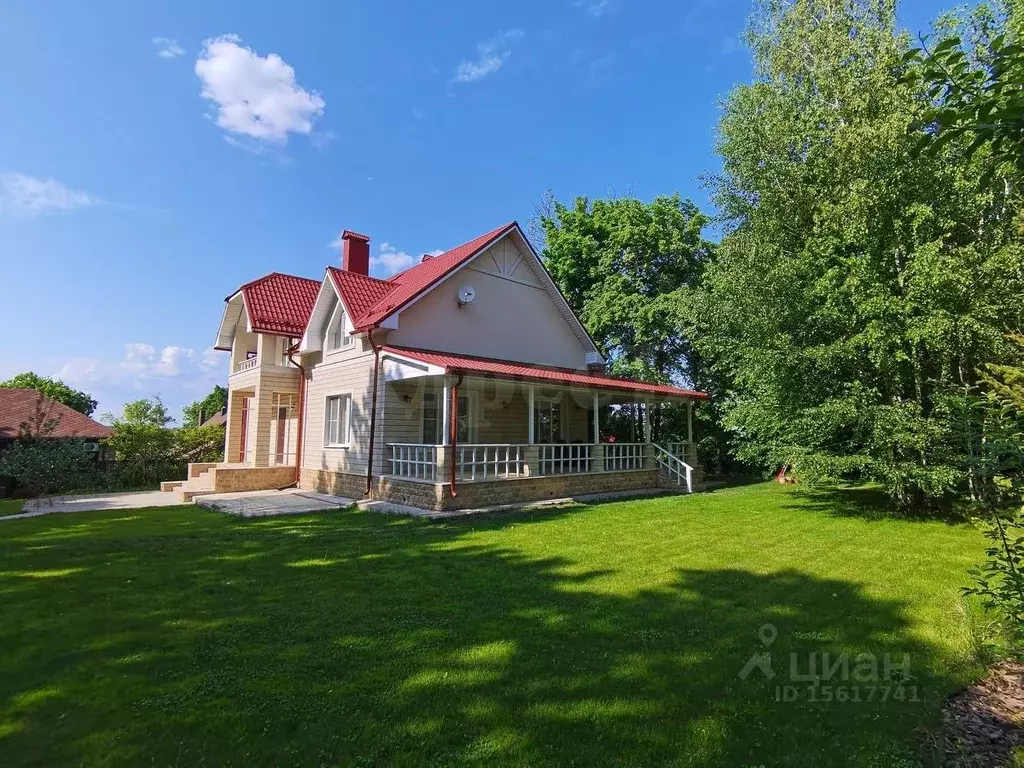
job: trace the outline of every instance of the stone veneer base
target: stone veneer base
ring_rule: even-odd
[[[370,494],[366,494],[366,476],[312,469],[302,469],[300,477],[299,488],[338,496],[365,498],[428,510],[440,511],[487,508],[567,498],[577,496],[634,491],[655,491],[667,488],[658,470],[647,470],[517,478],[457,484],[457,496],[452,496],[449,484],[416,482],[389,477],[375,477]]]

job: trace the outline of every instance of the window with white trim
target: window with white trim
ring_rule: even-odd
[[[350,440],[351,404],[351,396],[348,394],[328,396],[326,400],[324,436],[324,447],[348,447]]]
[[[443,394],[427,391],[423,393],[422,406],[422,442],[429,444],[440,444],[444,443],[443,424]],[[461,443],[468,443],[473,441],[476,430],[475,399],[470,392],[459,396],[457,428],[457,441]]]
[[[336,351],[347,347],[351,345],[353,340],[346,328],[346,314],[340,303],[339,303],[334,312],[328,328],[328,340],[327,347],[328,351]]]
[[[559,443],[563,441],[562,406],[560,398],[548,400],[538,398],[535,403],[534,410],[534,422],[535,442],[543,444],[550,444]]]

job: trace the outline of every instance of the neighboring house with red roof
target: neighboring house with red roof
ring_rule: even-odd
[[[657,446],[650,441],[649,410],[663,402],[697,403],[707,398],[702,392],[607,376],[604,358],[560,292],[517,223],[513,221],[386,279],[371,277],[369,237],[345,230],[342,267],[328,267],[320,280],[275,273],[247,283],[227,297],[215,347],[231,354],[224,466],[196,468],[183,490],[192,494],[292,485],[359,498],[367,496],[433,509],[471,508],[604,491],[637,491],[692,484],[700,479],[691,432],[688,442]],[[645,425],[633,443],[601,442],[601,417],[610,407],[642,402]]]
[[[97,446],[100,441],[111,436],[112,430],[77,411],[45,396],[37,390],[24,388],[0,388],[0,448],[11,444],[26,432],[31,436],[52,439],[80,439]]]

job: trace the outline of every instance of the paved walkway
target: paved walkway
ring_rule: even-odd
[[[0,522],[10,520],[34,517],[50,514],[101,510],[132,509],[178,505],[182,504],[178,493],[172,492],[148,491],[150,492],[135,492],[79,495],[73,496],[57,496],[26,500],[21,513],[0,518]]]
[[[351,499],[295,489],[216,494],[212,494],[196,497],[195,503],[205,508],[245,517],[261,517],[326,511],[349,507],[356,503]]]

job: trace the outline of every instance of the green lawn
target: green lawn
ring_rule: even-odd
[[[756,485],[704,495],[636,501],[436,523],[352,511],[262,520],[237,519],[191,507],[51,516],[0,523],[0,748],[5,766],[36,764],[172,765],[467,764],[895,765],[915,750],[916,730],[934,723],[944,696],[981,672],[971,658],[971,634],[958,588],[966,582],[965,569],[983,557],[983,539],[967,526],[880,519],[876,498],[866,490],[814,494],[774,485]],[[913,678],[898,697],[860,687],[861,703],[812,701],[801,682],[797,701],[776,701],[776,684],[789,682],[789,655],[794,652],[804,673],[811,652],[891,654],[897,663],[907,653]],[[778,632],[770,648],[775,679],[739,671],[762,646],[757,630],[770,622]]]
[[[23,511],[24,500],[20,499],[0,499],[0,517],[11,516],[9,515],[17,514]]]

